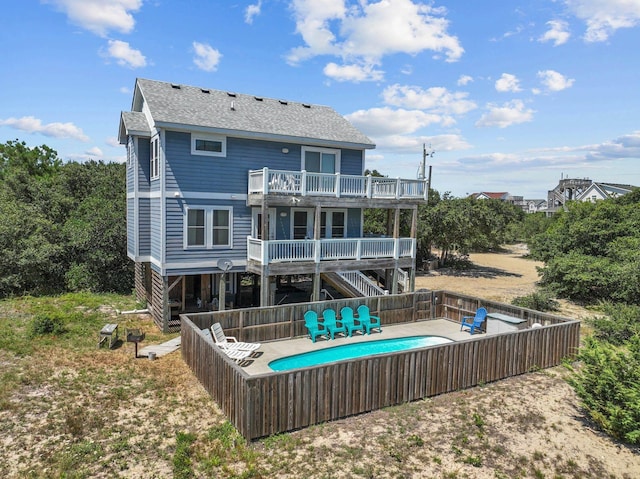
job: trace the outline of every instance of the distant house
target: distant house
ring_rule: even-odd
[[[478,193],[474,193],[470,195],[471,198],[479,200],[493,199],[497,200],[506,201],[510,198],[509,192],[480,192]]]
[[[610,198],[615,198],[631,192],[635,187],[631,185],[624,185],[598,182],[594,182],[576,198],[579,201],[586,201],[593,202]]]
[[[293,292],[284,290],[292,276],[309,278],[312,285],[305,300],[320,300],[324,282],[332,282],[355,294],[371,295],[383,291],[370,285],[360,270],[374,270],[386,279],[384,287],[391,292],[414,290],[415,279],[417,210],[428,198],[427,180],[420,180],[365,176],[365,151],[375,147],[371,140],[330,107],[142,79],[136,80],[131,111],[121,112],[119,142],[127,147],[127,251],[135,266],[136,297],[146,302],[157,324],[165,331],[179,329],[179,312],[254,305],[266,306],[292,300]],[[387,209],[387,236],[371,238],[363,235],[363,210],[369,208]],[[413,211],[410,236],[400,237],[400,210]]]
[[[526,213],[531,213],[542,212],[546,211],[547,207],[547,200],[543,199],[525,199],[523,208]]]

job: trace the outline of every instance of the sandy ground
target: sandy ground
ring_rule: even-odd
[[[192,474],[179,476],[201,478],[315,478],[570,479],[640,479],[640,449],[616,442],[601,432],[585,415],[577,397],[565,380],[571,372],[565,367],[551,368],[460,391],[352,417],[246,444],[238,438],[218,438],[226,418],[176,352],[153,361],[133,359],[131,345],[125,344],[119,349],[83,354],[60,350],[60,356],[19,358],[0,351],[0,371],[12,367],[10,374],[20,378],[19,386],[0,407],[0,475],[9,478],[97,477],[102,478],[173,478],[177,432],[188,432],[194,435]],[[517,247],[501,254],[478,254],[470,256],[476,267],[471,272],[437,271],[417,277],[417,288],[445,289],[505,302],[534,291],[539,263],[523,258],[526,248]],[[587,311],[564,302],[561,314],[573,317],[588,315]],[[151,332],[151,319],[140,318],[140,326]]]
[[[416,277],[416,289],[424,288],[434,290],[443,289],[506,303],[510,303],[515,297],[528,295],[536,290],[536,284],[540,278],[537,270],[545,264],[526,258],[528,250],[524,243],[507,247],[503,253],[476,253],[468,256],[475,268],[464,271],[457,271],[450,269],[441,269],[425,273]],[[565,301],[560,301],[560,311],[555,313],[560,315],[580,319],[593,314],[581,307]]]

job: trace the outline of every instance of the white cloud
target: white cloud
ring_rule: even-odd
[[[395,106],[425,110],[430,110],[435,113],[461,115],[477,108],[476,103],[467,99],[469,93],[463,92],[451,92],[443,87],[432,87],[425,90],[415,86],[404,86],[396,84],[386,87],[383,93],[383,97],[386,104]]]
[[[105,144],[106,144],[111,147],[120,147],[122,146],[119,142],[118,138],[114,136],[113,137],[109,137],[105,140]]]
[[[359,64],[341,65],[331,62],[326,65],[323,71],[325,75],[337,81],[350,81],[356,83],[364,81],[381,81],[384,76],[384,72],[380,70],[376,70],[372,64],[358,65]]]
[[[216,71],[222,55],[218,50],[207,44],[196,42],[194,41],[192,45],[196,55],[193,61],[196,66],[202,70],[211,72]]]
[[[640,1],[636,0],[565,0],[570,11],[577,17],[586,22],[587,28],[584,37],[585,41],[590,42],[597,42],[606,41],[617,29],[624,28],[631,28],[637,26],[640,22]]]
[[[18,118],[11,117],[5,120],[0,120],[0,125],[8,126],[12,128],[30,133],[38,133],[48,137],[63,138],[69,138],[85,142],[89,141],[89,137],[84,134],[83,131],[72,123],[64,123],[56,122],[43,125],[40,119],[30,116]]]
[[[46,3],[52,4],[59,10],[65,13],[70,21],[75,24],[100,36],[105,37],[109,31],[114,30],[123,33],[129,33],[134,29],[135,21],[130,12],[136,12],[142,7],[142,0],[42,0]]]
[[[126,42],[118,40],[109,40],[106,56],[116,59],[118,64],[122,66],[127,66],[133,68],[138,68],[146,66],[147,64],[145,56],[138,50],[134,49]]]
[[[521,91],[518,78],[514,75],[506,73],[503,73],[501,77],[495,82],[495,89],[499,92],[516,92]]]
[[[574,79],[568,79],[563,75],[553,70],[547,70],[545,71],[539,71],[537,75],[541,82],[546,88],[549,91],[560,91],[571,87],[575,81]]]
[[[126,87],[121,87],[119,90],[119,92],[124,94],[129,95],[132,93],[130,88]]]
[[[90,157],[95,159],[96,158],[101,158],[103,157],[103,153],[101,149],[99,147],[95,146],[85,151],[85,154]]]
[[[440,115],[430,114],[417,110],[394,109],[386,107],[383,108],[374,108],[367,110],[360,110],[345,116],[347,119],[366,134],[373,137],[382,135],[387,136],[397,134],[405,134],[412,133],[421,128],[441,121]]]
[[[514,100],[500,106],[493,104],[487,104],[488,111],[474,124],[478,127],[492,127],[496,126],[500,128],[504,128],[512,125],[532,121],[534,111],[530,109],[526,109],[524,103],[520,100]]]
[[[259,1],[255,4],[248,5],[245,11],[245,22],[248,24],[252,24],[253,22],[254,17],[258,16],[261,12],[262,0],[257,0]]]
[[[413,136],[397,135],[381,136],[375,138],[376,148],[385,151],[391,151],[394,153],[407,153],[414,154],[421,153],[424,145],[429,145],[436,152],[455,151],[464,150],[472,147],[461,135],[455,134],[448,134],[446,135],[424,136]]]
[[[386,0],[373,3],[363,2],[351,3],[347,7],[345,0],[293,0],[292,5],[296,21],[296,30],[302,37],[304,45],[291,50],[288,56],[288,61],[293,64],[320,55],[330,55],[340,57],[348,64],[362,65],[372,69],[379,64],[384,56],[399,53],[415,55],[427,50],[446,55],[446,61],[457,61],[464,51],[456,37],[447,33],[449,23],[443,16],[446,10],[406,0]]]
[[[457,81],[457,85],[462,86],[464,86],[471,82],[473,82],[473,77],[472,77],[468,75],[461,75]]]
[[[553,41],[555,46],[561,45],[567,42],[570,36],[568,29],[568,24],[566,21],[558,20],[552,20],[546,23],[550,27],[537,41],[544,42]]]

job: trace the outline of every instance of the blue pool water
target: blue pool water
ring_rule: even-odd
[[[367,356],[407,350],[452,342],[450,339],[437,336],[413,336],[348,344],[316,351],[298,354],[278,359],[270,362],[269,366],[274,372],[313,366]]]

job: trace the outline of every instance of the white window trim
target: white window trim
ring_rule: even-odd
[[[301,170],[306,170],[305,160],[306,158],[306,152],[317,152],[324,153],[335,154],[336,161],[335,168],[335,172],[337,173],[341,172],[341,149],[336,149],[322,148],[316,147],[302,146],[301,157]]]
[[[183,222],[183,248],[186,250],[224,249],[233,249],[233,227],[234,219],[232,206],[190,205],[184,209]],[[188,245],[188,214],[189,210],[204,210],[205,214],[205,245]],[[229,212],[229,243],[222,245],[213,245],[213,211],[224,210]]]
[[[160,178],[160,149],[161,143],[159,133],[158,135],[153,136],[150,143],[150,179],[152,180]],[[155,158],[154,155],[154,142],[157,142],[157,145],[155,149]]]
[[[224,136],[218,135],[191,133],[191,154],[201,156],[226,157],[226,142],[227,138]],[[196,150],[196,140],[215,141],[221,142],[221,152],[213,152],[198,150]]]

